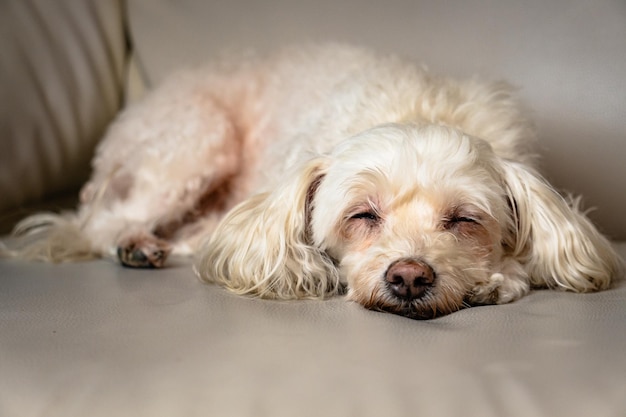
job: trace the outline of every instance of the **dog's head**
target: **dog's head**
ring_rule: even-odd
[[[533,285],[560,287],[577,291],[588,291],[605,288],[619,267],[619,261],[608,243],[576,208],[572,207],[528,167],[498,157],[487,142],[443,126],[384,125],[364,132],[343,142],[331,154],[310,160],[292,177],[275,190],[252,197],[229,213],[201,252],[196,268],[205,280],[218,282],[238,292],[276,298],[321,297],[338,293],[347,285],[349,298],[369,308],[387,311],[415,318],[430,318],[455,311],[469,304],[506,302],[520,297]]]

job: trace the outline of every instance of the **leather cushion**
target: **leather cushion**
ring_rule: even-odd
[[[386,313],[373,312],[337,297],[326,301],[278,301],[251,299],[234,295],[217,286],[200,283],[186,263],[162,270],[132,270],[104,261],[57,265],[1,261],[0,266],[0,415],[25,417],[112,416],[364,416],[494,416],[609,417],[626,415],[626,360],[626,281],[607,291],[591,295],[539,290],[512,304],[470,308],[432,321],[415,321]],[[626,245],[620,245],[620,254],[626,255]]]

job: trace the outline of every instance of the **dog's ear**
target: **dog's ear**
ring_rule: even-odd
[[[601,235],[592,223],[579,209],[577,200],[568,201],[560,195],[540,176],[533,170],[522,164],[509,161],[502,161],[503,175],[512,212],[513,224],[508,244],[512,249],[512,256],[518,259],[526,268],[533,285],[554,288],[560,288],[578,292],[588,292],[607,288],[622,270],[622,262],[607,239]]]
[[[320,249],[312,245],[310,237],[310,219],[314,201],[314,194],[323,178],[326,165],[325,159],[321,157],[307,163],[293,176],[289,177],[275,190],[255,195],[237,206],[223,219],[209,240],[199,252],[195,268],[198,275],[205,281],[219,283],[237,293],[254,295],[266,298],[290,299],[295,298],[320,298],[337,294],[342,290],[337,271],[331,259]]]

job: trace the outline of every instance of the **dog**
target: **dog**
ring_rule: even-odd
[[[110,126],[92,161],[93,174],[81,191],[77,212],[61,215],[40,214],[23,220],[14,230],[21,244],[11,252],[18,257],[62,261],[94,257],[110,257],[129,267],[164,267],[169,254],[195,256],[194,270],[203,281],[218,283],[237,293],[275,299],[325,298],[341,294],[365,307],[418,319],[430,319],[473,305],[510,303],[537,287],[584,292],[607,289],[623,268],[610,244],[579,209],[578,200],[561,197],[536,171],[535,133],[512,89],[506,84],[438,77],[403,59],[341,44],[288,49],[270,58],[257,58],[182,73],[170,79],[140,102],[127,108]]]

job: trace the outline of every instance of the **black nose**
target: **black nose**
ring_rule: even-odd
[[[385,278],[387,285],[392,293],[397,297],[404,300],[411,301],[422,297],[433,284],[435,280],[435,273],[431,266],[423,262],[409,258],[398,260],[391,264],[386,273]]]

